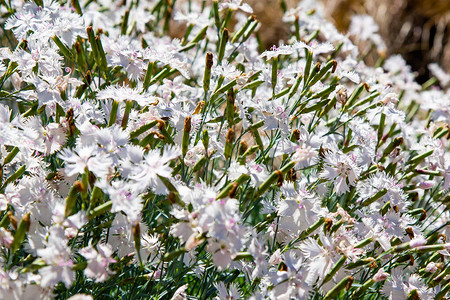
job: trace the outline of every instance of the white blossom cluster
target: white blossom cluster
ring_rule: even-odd
[[[115,297],[122,299],[356,299],[444,299],[450,291],[449,243],[450,225],[450,108],[449,75],[436,64],[429,65],[434,77],[421,86],[401,56],[385,57],[386,47],[371,16],[354,16],[348,34],[341,34],[323,15],[321,6],[314,0],[302,1],[297,7],[285,10],[283,20],[291,30],[291,39],[264,52],[258,34],[259,24],[250,6],[241,0],[205,1],[89,1],[2,1],[0,12],[4,31],[0,59],[0,299],[99,299]],[[171,27],[182,28],[182,39],[171,38],[169,32]],[[364,58],[370,55],[380,57],[375,66],[366,65]]]

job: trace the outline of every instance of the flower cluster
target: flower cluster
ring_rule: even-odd
[[[434,63],[429,69],[436,77],[421,85],[401,56],[384,57],[385,47],[374,21],[366,15],[353,18],[348,36],[342,34],[324,17],[321,5],[308,0],[285,12],[283,19],[291,30],[291,39],[264,52],[257,35],[259,24],[250,6],[241,0],[205,1],[86,1],[4,1],[0,11],[8,47],[0,48],[0,299],[69,298],[73,300],[112,297],[182,299],[313,299],[324,298],[443,299],[450,293],[449,244],[446,239],[450,226],[450,150],[450,108],[449,75]],[[169,31],[176,21],[185,31],[182,39],[170,38]],[[365,64],[364,58],[378,53],[380,57],[375,66]]]

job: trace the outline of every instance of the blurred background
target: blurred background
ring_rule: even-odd
[[[325,13],[330,21],[334,23],[339,30],[344,33],[348,31],[352,16],[357,15],[371,15],[379,27],[379,32],[386,44],[386,57],[395,54],[401,54],[417,74],[417,80],[423,84],[430,76],[427,66],[434,62],[440,65],[446,72],[450,72],[450,0],[316,0],[323,4]],[[282,22],[283,11],[281,7],[285,5],[288,9],[296,7],[300,0],[246,0],[254,8],[254,13],[263,25],[260,30],[261,38],[267,47],[277,44],[279,40],[287,40],[289,26]]]

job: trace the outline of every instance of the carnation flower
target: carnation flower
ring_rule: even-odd
[[[355,186],[360,173],[361,169],[357,166],[355,157],[344,154],[337,151],[330,150],[325,153],[324,164],[324,169],[321,174],[321,177],[328,178],[326,179],[334,180],[334,188],[337,195],[340,195],[344,193],[349,191],[349,186]]]
[[[97,244],[97,250],[90,245],[87,247],[80,249],[80,254],[84,256],[88,260],[88,265],[84,272],[86,276],[95,279],[96,282],[102,282],[106,280],[112,272],[108,268],[109,264],[117,261],[110,257],[113,253],[111,246],[107,244]]]

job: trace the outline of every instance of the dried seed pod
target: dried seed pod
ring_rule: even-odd
[[[235,198],[237,189],[239,185],[237,182],[233,182],[232,188],[231,189],[228,194],[228,197],[231,198]]]
[[[247,150],[248,149],[248,145],[246,141],[241,141],[240,144],[239,151],[239,155],[243,155]]]
[[[296,128],[296,129],[293,130],[292,135],[292,139],[296,141],[298,141],[300,138],[300,134],[301,136],[300,130]]]
[[[283,173],[279,170],[276,171],[276,172],[278,176],[277,185],[279,187],[281,187],[283,183],[284,179]]]
[[[405,230],[408,235],[410,239],[413,239],[415,236],[413,231],[411,227],[406,228]]]
[[[204,75],[203,80],[203,88],[205,92],[209,90],[210,84],[211,75],[211,71],[213,64],[213,54],[209,52],[207,53],[206,54],[206,58]]]
[[[235,137],[235,132],[233,128],[229,128],[228,132],[227,132],[225,145],[224,150],[224,154],[226,158],[227,158],[231,157],[232,153],[233,146]]]
[[[184,125],[184,129],[182,141],[182,154],[184,158],[186,155],[189,143],[190,138],[191,124],[191,117],[189,116],[185,118]]]

